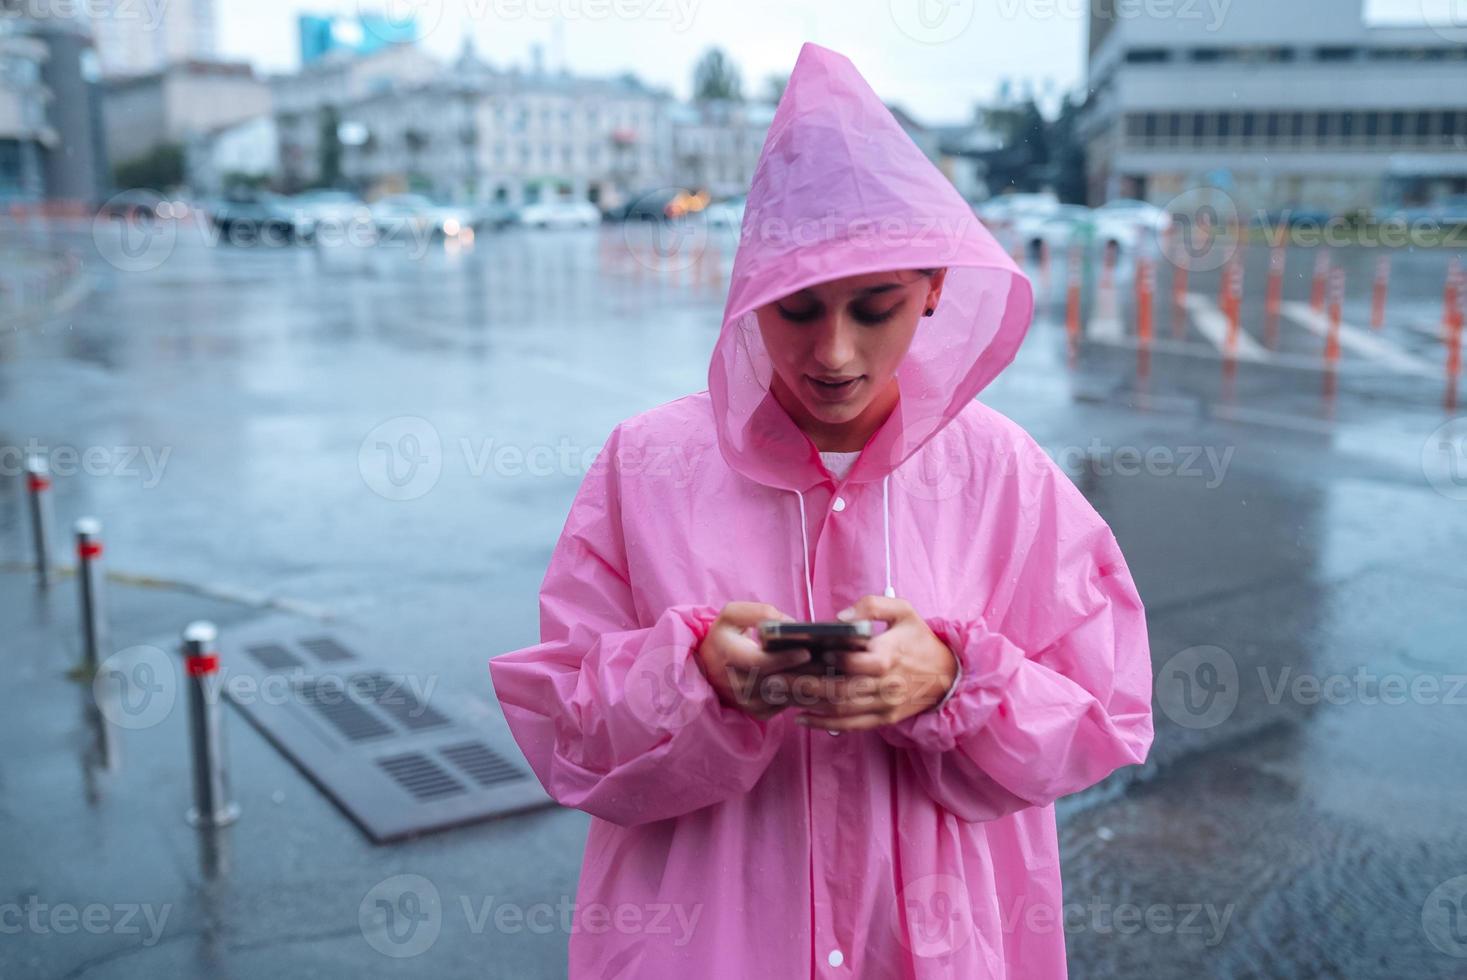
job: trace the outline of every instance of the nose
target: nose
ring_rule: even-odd
[[[811,354],[813,359],[825,372],[838,373],[854,359],[856,348],[854,337],[855,326],[839,315],[824,317],[816,326]]]

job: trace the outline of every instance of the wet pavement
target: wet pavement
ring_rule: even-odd
[[[53,465],[58,532],[83,513],[104,520],[114,647],[170,643],[184,623],[203,616],[226,626],[282,610],[371,630],[410,669],[491,706],[486,659],[536,639],[536,589],[574,491],[600,441],[621,418],[706,385],[707,356],[718,329],[733,242],[714,232],[694,258],[612,230],[482,236],[471,247],[277,248],[212,245],[189,233],[132,247],[82,225],[17,245],[79,254],[89,294],[0,333],[0,602],[15,688],[0,703],[0,906],[27,923],[0,936],[0,976],[423,974],[549,977],[564,975],[565,928],[523,914],[572,902],[587,817],[562,809],[540,811],[376,848],[233,710],[226,719],[241,820],[224,834],[226,872],[205,874],[206,843],[181,820],[189,799],[184,711],[120,734],[118,769],[91,769],[85,686],[65,676],[79,655],[72,579],[39,597],[28,576],[29,532],[14,449],[45,452]],[[1447,251],[1396,252],[1386,350],[1346,349],[1329,398],[1319,336],[1289,317],[1269,345],[1261,303],[1268,250],[1250,250],[1243,324],[1270,356],[1229,369],[1196,315],[1171,324],[1170,269],[1160,274],[1156,351],[1138,358],[1128,263],[1117,269],[1116,315],[1070,357],[1064,337],[1063,265],[1050,269],[1041,316],[1015,363],[983,397],[1026,427],[1063,464],[1116,531],[1147,605],[1157,682],[1157,740],[1150,762],[1061,804],[1071,974],[1077,977],[1450,977],[1467,975],[1467,761],[1457,749],[1467,734],[1467,424],[1442,408],[1441,345],[1434,332]],[[1351,272],[1345,320],[1368,329],[1370,250],[1342,250],[1332,257]],[[1287,301],[1307,303],[1312,253],[1290,251]],[[380,918],[378,899],[407,916],[416,907],[432,930],[395,930]],[[26,907],[97,910],[95,930]],[[1188,291],[1216,302],[1218,272],[1195,270]]]

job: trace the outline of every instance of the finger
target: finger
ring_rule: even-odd
[[[720,613],[725,623],[740,629],[757,627],[760,621],[768,619],[784,621],[792,621],[793,617],[786,614],[772,604],[748,601],[735,601],[725,605]]]
[[[879,620],[890,624],[908,615],[915,614],[910,603],[903,599],[869,594],[863,596],[847,610],[837,613],[837,619],[847,620],[866,619]]]
[[[793,668],[809,661],[811,656],[807,648],[795,648],[774,652],[765,651],[756,641],[751,640],[748,645],[743,643],[731,644],[727,651],[726,661],[737,665],[742,669],[766,673],[776,672]]]
[[[831,731],[846,731],[876,729],[887,723],[884,716],[868,713],[839,717],[824,717],[801,712],[796,715],[796,722],[803,726]]]

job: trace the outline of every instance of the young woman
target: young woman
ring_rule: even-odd
[[[1065,977],[1062,901],[1053,802],[1145,757],[1151,743],[1151,675],[1143,608],[1112,532],[1023,429],[974,398],[1012,360],[1032,317],[1032,288],[845,57],[811,43],[803,46],[756,168],[708,388],[619,423],[580,488],[550,562],[540,594],[541,643],[489,662],[505,718],[540,781],[557,801],[592,814],[569,943],[572,979]],[[805,652],[766,654],[751,633],[761,618],[822,620],[865,617],[884,624],[866,652],[847,656],[843,676],[813,675]]]

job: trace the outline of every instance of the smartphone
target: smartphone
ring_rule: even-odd
[[[792,670],[797,673],[821,672],[826,671],[841,672],[842,653],[866,649],[872,634],[872,620],[799,622],[795,621],[765,620],[758,625],[761,644],[767,652],[778,652],[790,649],[802,648],[810,650],[812,660]]]

